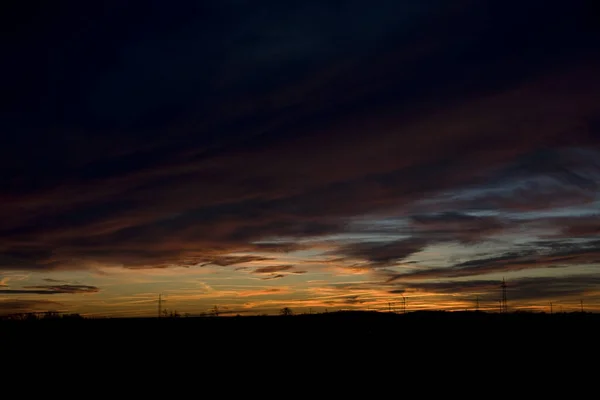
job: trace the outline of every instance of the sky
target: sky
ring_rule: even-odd
[[[0,315],[49,310],[95,317],[156,316],[160,293],[164,310],[195,316],[218,309],[221,315],[277,314],[285,306],[298,313],[346,310],[464,310],[498,311],[502,279],[506,281],[509,310],[547,311],[600,311],[600,67],[599,34],[589,1],[506,1],[307,0],[300,2],[265,0],[86,2],[68,0],[24,6],[14,2],[2,6],[3,48],[0,166]]]

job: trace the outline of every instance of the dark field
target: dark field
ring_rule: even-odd
[[[184,393],[190,385],[218,386],[225,394],[244,393],[278,393],[281,380],[307,381],[297,388],[314,391],[323,386],[335,394],[339,389],[353,396],[355,386],[383,392],[373,397],[381,397],[391,389],[379,382],[383,379],[400,384],[413,385],[431,395],[440,389],[436,380],[447,380],[458,386],[462,380],[478,377],[493,383],[506,378],[511,386],[524,381],[533,386],[543,371],[562,380],[568,376],[592,382],[596,379],[595,365],[599,352],[600,315],[588,313],[556,314],[489,314],[474,312],[413,312],[405,314],[366,312],[339,312],[323,314],[259,317],[192,317],[152,319],[104,319],[13,321],[0,321],[0,340],[4,365],[8,367],[5,382],[23,374],[61,379],[87,379],[90,383],[111,391],[123,385],[136,388],[142,384],[144,393],[154,396],[153,384],[164,393],[171,384],[178,393]],[[341,379],[345,383],[342,389],[337,387]],[[423,386],[425,376],[431,381]]]
[[[395,348],[401,347],[413,349],[417,346],[446,348],[458,345],[475,346],[481,344],[488,346],[493,342],[514,347],[545,345],[555,346],[587,344],[596,348],[600,332],[600,314],[590,313],[539,314],[527,313],[498,314],[479,312],[410,312],[406,314],[375,312],[334,312],[325,314],[278,316],[148,318],[80,319],[42,319],[31,321],[0,321],[0,334],[4,340],[13,343],[48,343],[72,346],[82,342],[93,343],[96,348],[116,349],[122,347],[131,349],[170,348],[227,352],[238,350],[271,349],[275,346],[286,351],[307,347],[344,348],[350,345],[356,348],[368,345]]]

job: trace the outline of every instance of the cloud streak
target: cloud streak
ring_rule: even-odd
[[[261,267],[254,270],[254,273],[262,274],[263,273],[270,273],[284,271],[288,271],[294,268],[293,267],[292,265],[274,265],[272,266]]]
[[[45,300],[0,300],[0,313],[5,314],[19,313],[28,312],[37,312],[50,310],[54,310],[63,306],[61,303],[53,301]]]
[[[507,285],[507,296],[516,307],[519,302],[541,300],[578,300],[589,295],[597,295],[600,279],[600,274],[592,275],[576,275],[556,277],[526,277],[510,280]],[[471,301],[475,301],[475,294],[483,301],[490,301],[497,302],[500,297],[500,288],[501,280],[473,280],[469,281],[409,282],[404,288],[390,290],[391,294],[404,293],[432,293],[442,295],[456,295],[464,297],[468,295]]]
[[[100,291],[98,287],[86,285],[74,285],[64,284],[62,285],[48,285],[26,286],[22,289],[0,289],[0,294],[30,294],[41,295],[64,294],[81,294],[96,293]]]
[[[538,247],[525,249],[518,252],[511,252],[496,256],[466,261],[448,267],[423,269],[407,273],[391,274],[387,281],[426,279],[450,277],[468,277],[494,273],[566,266],[591,265],[600,264],[600,247],[597,241],[578,244],[566,244],[562,242],[554,243],[550,242],[538,243]]]
[[[353,259],[357,259],[366,260],[374,266],[385,266],[399,262],[411,255],[424,249],[428,243],[428,240],[416,239],[410,239],[392,242],[382,243],[371,243],[359,242],[343,246],[341,249],[335,251],[334,254],[340,254]]]

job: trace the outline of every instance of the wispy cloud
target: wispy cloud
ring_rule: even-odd
[[[28,312],[36,312],[52,310],[56,310],[61,308],[64,306],[61,303],[53,301],[45,300],[0,300],[0,313],[5,314],[19,313]]]
[[[35,294],[40,295],[63,294],[75,294],[94,293],[99,292],[100,289],[94,286],[84,285],[74,285],[65,284],[61,285],[48,285],[26,286],[22,289],[0,289],[0,294]]]
[[[277,287],[275,288],[270,288],[251,290],[243,290],[235,293],[238,297],[248,297],[263,296],[277,294],[285,294],[291,292],[288,288]]]
[[[44,278],[43,281],[51,283],[69,283],[69,281],[65,280],[56,279],[50,278]]]
[[[393,242],[377,243],[359,242],[342,246],[340,249],[333,252],[335,254],[343,255],[351,259],[358,259],[365,260],[376,266],[384,266],[402,261],[409,256],[422,250],[427,246],[428,242],[427,240],[417,238],[413,239],[401,240]]]
[[[271,275],[266,277],[260,278],[263,280],[270,280],[283,278],[286,276],[282,274],[273,274]]]
[[[507,296],[516,307],[520,302],[534,300],[543,301],[552,301],[579,299],[588,295],[599,295],[598,289],[600,285],[600,275],[595,274],[591,275],[571,275],[556,277],[526,277],[514,279],[507,282]],[[469,296],[471,302],[475,302],[475,295],[483,301],[490,301],[497,302],[500,297],[500,288],[501,280],[461,280],[459,281],[412,282],[403,283],[401,288],[391,289],[390,294],[414,294],[420,292],[462,297]]]
[[[389,275],[388,282],[399,280],[412,280],[451,277],[468,277],[493,273],[565,266],[589,265],[600,264],[600,249],[598,241],[593,242],[575,243],[552,242],[538,243],[536,247],[524,249],[491,257],[465,261],[448,267],[438,268],[421,269],[406,273]]]
[[[271,266],[261,267],[254,270],[254,273],[259,273],[257,274],[266,273],[271,273],[275,272],[288,271],[294,268],[293,267],[292,265],[273,265]]]

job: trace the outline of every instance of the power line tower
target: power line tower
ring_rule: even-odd
[[[476,299],[476,311],[479,311],[479,296],[477,296]]]
[[[507,299],[506,292],[507,286],[504,278],[503,278],[501,286],[502,293],[501,302],[501,312],[503,313],[507,313],[508,311]]]
[[[162,294],[159,294],[158,305],[158,318],[161,318],[162,312]]]

